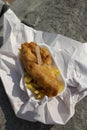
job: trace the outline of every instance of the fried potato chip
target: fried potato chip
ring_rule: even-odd
[[[25,83],[29,83],[33,80],[32,79],[26,72],[24,75],[24,81]]]

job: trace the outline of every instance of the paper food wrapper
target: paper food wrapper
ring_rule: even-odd
[[[87,43],[82,44],[79,42],[63,36],[59,34],[55,34],[34,30],[34,29],[23,24],[12,11],[10,9],[5,13],[4,18],[4,41],[3,45],[0,50],[0,76],[7,95],[9,99],[15,113],[17,117],[30,121],[34,122],[39,121],[46,124],[66,124],[70,118],[74,115],[75,111],[75,106],[81,99],[87,95],[87,62],[86,58],[87,54]],[[23,42],[31,42],[29,41],[34,41],[41,44],[43,43],[48,45],[52,51],[52,54],[57,63],[66,83],[66,88],[64,92],[61,95],[51,98],[44,97],[42,100],[35,100],[32,95],[32,98],[31,96],[29,97],[23,88],[24,87],[21,81],[22,76],[20,70],[17,59],[18,49]]]

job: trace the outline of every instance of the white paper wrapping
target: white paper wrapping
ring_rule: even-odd
[[[62,35],[49,33],[35,30],[34,29],[23,24],[21,22],[13,12],[10,9],[5,13],[4,18],[4,42],[2,47],[0,50],[0,76],[2,80],[5,90],[10,101],[14,111],[17,117],[30,121],[34,121],[32,122],[38,121],[42,122],[46,124],[66,124],[69,119],[74,115],[75,111],[75,106],[77,102],[87,95],[87,47],[87,43],[83,44],[79,42],[63,36]],[[66,83],[66,88],[64,92],[59,96],[51,98],[46,97],[41,100],[35,100],[33,96],[28,96],[21,81],[22,76],[21,73],[18,63],[17,59],[18,49],[22,43],[26,41],[28,42],[33,41],[34,41],[40,44],[44,43],[48,45],[52,51],[53,56],[57,63]]]

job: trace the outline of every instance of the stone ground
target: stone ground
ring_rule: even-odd
[[[3,0],[5,3],[6,1],[11,4],[14,2],[14,1],[15,0]]]
[[[36,1],[28,0],[15,0],[13,4],[11,1],[11,8],[22,21],[28,25],[32,26],[36,29],[53,33],[58,33],[69,37],[79,41],[82,42],[87,42],[87,0],[60,0],[62,1],[58,0],[34,0]],[[23,120],[16,117],[15,115],[8,99],[5,92],[1,80],[0,83],[0,130],[45,130],[87,130],[87,96],[76,105],[76,110],[75,114],[66,125],[63,126],[59,125],[45,125],[41,123],[38,122],[34,123]]]

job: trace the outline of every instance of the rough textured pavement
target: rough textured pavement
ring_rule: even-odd
[[[35,29],[49,32],[54,33],[58,33],[69,37],[79,41],[82,42],[87,42],[87,0],[42,0],[33,0],[35,1],[29,0],[15,0],[13,4],[10,7],[16,14],[21,20],[21,21],[30,26],[34,27]],[[23,120],[16,117],[10,104],[5,92],[2,84],[0,80],[0,130],[46,130],[87,130],[87,96],[76,105],[76,110],[75,114],[66,125],[63,126],[59,125],[45,125],[41,123],[38,122],[34,123]],[[3,16],[0,16],[0,46],[3,39],[2,36],[3,30],[2,29]],[[2,5],[0,1],[0,3],[0,8]],[[6,10],[6,5],[5,8]],[[0,11],[2,10],[1,8]]]

